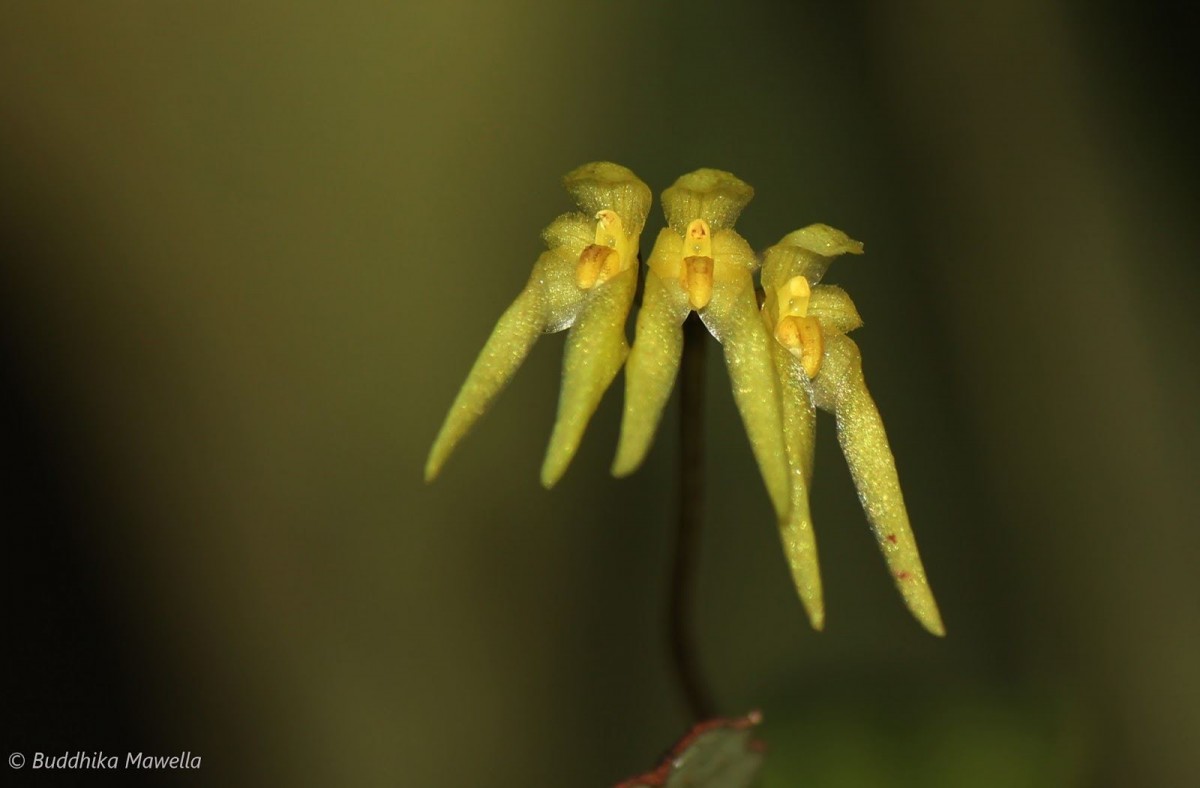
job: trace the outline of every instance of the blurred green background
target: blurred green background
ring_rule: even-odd
[[[674,504],[675,410],[641,473],[620,483],[609,477],[622,388],[609,393],[568,476],[550,493],[536,482],[556,398],[562,336],[548,337],[432,487],[420,482],[425,452],[473,358],[540,250],[538,230],[570,205],[558,183],[569,168],[604,158],[628,165],[657,191],[696,166],[728,168],[758,189],[738,228],[760,249],[801,225],[824,220],[866,242],[867,256],[837,262],[827,280],[851,291],[867,323],[856,336],[899,463],[910,512],[949,634],[932,639],[905,612],[868,532],[828,418],[821,421],[813,506],[826,585],[827,632],[807,629],[714,345],[707,430],[712,452],[697,615],[701,665],[724,713],[765,711],[769,786],[1200,785],[1200,550],[1198,464],[1197,174],[1196,12],[1032,1],[808,4],[244,1],[8,4],[0,14],[0,356],[3,382],[6,657],[4,751],[191,751],[204,757],[192,785],[601,786],[649,767],[687,725],[663,644],[664,587]]]

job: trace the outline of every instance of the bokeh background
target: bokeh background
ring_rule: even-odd
[[[821,420],[814,504],[828,604],[827,632],[810,632],[793,591],[715,347],[710,355],[708,500],[696,613],[700,663],[723,712],[765,711],[769,786],[1200,785],[1200,614],[1198,272],[1195,10],[1026,1],[904,3],[442,2],[9,3],[0,14],[0,355],[3,437],[4,751],[196,752],[201,771],[158,778],[198,785],[602,786],[649,767],[688,724],[663,644],[664,586],[672,525],[677,417],[673,408],[645,469],[621,483],[608,477],[622,393],[617,380],[563,483],[546,493],[536,480],[556,401],[562,336],[548,337],[432,487],[420,471],[440,419],[495,320],[523,283],[547,221],[570,207],[559,178],[582,162],[607,158],[630,166],[657,191],[699,165],[730,169],[758,189],[738,228],[760,249],[801,225],[824,220],[867,242],[866,256],[837,262],[827,279],[851,291],[867,323],[856,336],[893,443],[915,528],[950,634],[930,638],[906,614],[872,543],[827,417]]]

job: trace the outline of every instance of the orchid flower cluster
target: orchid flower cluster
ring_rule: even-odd
[[[667,226],[659,232],[646,263],[643,294],[632,349],[626,342],[625,327],[639,281],[639,239],[652,204],[651,190],[627,168],[605,161],[579,167],[564,178],[565,187],[582,210],[557,217],[542,233],[546,244],[524,289],[499,320],[452,405],[431,450],[424,472],[427,482],[436,477],[452,451],[512,377],[539,336],[568,329],[557,415],[540,476],[547,489],[560,479],[578,449],[587,424],[623,364],[626,372],[624,410],[613,473],[623,477],[637,470],[647,454],[671,392],[683,353],[683,322],[694,311],[722,347],[739,413],[775,512],[791,574],[813,628],[824,628],[824,602],[808,494],[813,470],[816,408],[835,414],[839,440],[869,522],[908,609],[927,630],[940,636],[945,632],[918,553],[882,420],[864,382],[859,348],[846,334],[863,324],[853,302],[841,288],[820,283],[832,260],[843,254],[862,254],[863,245],[828,225],[814,224],[789,233],[759,256],[733,226],[753,195],[753,188],[728,172],[705,168],[682,176],[661,195]],[[753,278],[760,271],[762,302]]]

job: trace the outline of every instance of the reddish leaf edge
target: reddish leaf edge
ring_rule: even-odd
[[[675,744],[657,767],[643,774],[618,783],[614,788],[659,788],[667,783],[679,758],[704,735],[717,729],[746,730],[758,726],[762,721],[761,711],[755,709],[742,717],[726,718],[716,718],[697,723]],[[767,750],[765,743],[757,739],[752,739],[746,744],[752,752],[763,753]]]

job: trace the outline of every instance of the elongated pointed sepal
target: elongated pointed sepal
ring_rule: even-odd
[[[780,533],[785,557],[796,589],[811,625],[817,631],[823,630],[825,619],[823,592],[815,536],[809,506],[806,485],[794,484],[792,488],[791,509],[786,517],[780,520]]]
[[[839,440],[868,519],[896,584],[910,611],[927,630],[936,635],[944,635],[944,627],[921,561],[904,502],[894,460],[879,412],[867,389],[862,371],[860,353],[855,343],[846,336],[833,336],[826,342],[825,355],[820,374],[812,381],[816,407],[832,411],[836,416]]]
[[[743,272],[717,283],[711,305],[699,313],[710,331],[722,344],[734,395],[751,447],[776,513],[780,517],[786,517],[789,507],[789,472],[784,440],[779,389],[771,356],[770,339],[760,315],[750,272]]]
[[[500,318],[458,393],[432,446],[425,468],[425,481],[433,481],[453,450],[474,424],[488,409],[495,398],[511,379],[544,329],[546,320],[543,294],[535,281],[531,281]]]
[[[663,281],[651,268],[646,274],[642,305],[637,318],[635,340],[626,364],[626,390],[619,442],[611,473],[619,477],[629,475],[640,466],[650,447],[675,381],[681,358],[683,343],[682,325],[690,310],[686,293],[679,287]]]
[[[549,489],[558,481],[575,455],[587,425],[608,387],[624,362],[629,351],[625,333],[625,323],[636,289],[637,267],[631,267],[597,288],[568,335],[564,354],[563,377],[556,420],[541,472],[541,483]]]
[[[542,233],[549,250],[538,258],[525,289],[502,316],[458,394],[433,445],[425,467],[426,482],[435,478],[451,452],[514,374],[540,333],[551,333],[574,327],[568,346],[559,416],[542,475],[547,486],[559,478],[575,451],[588,420],[627,352],[623,329],[636,284],[638,241],[652,198],[649,188],[625,167],[608,162],[592,162],[574,170],[564,178],[565,187],[585,211],[560,215]]]
[[[785,443],[789,462],[790,508],[788,515],[780,520],[779,527],[785,555],[797,591],[813,628],[820,631],[824,624],[823,594],[815,535],[810,511],[808,490],[812,475],[815,440],[815,411],[811,400],[810,385],[798,360],[782,345],[774,343],[770,349],[780,387]]]

